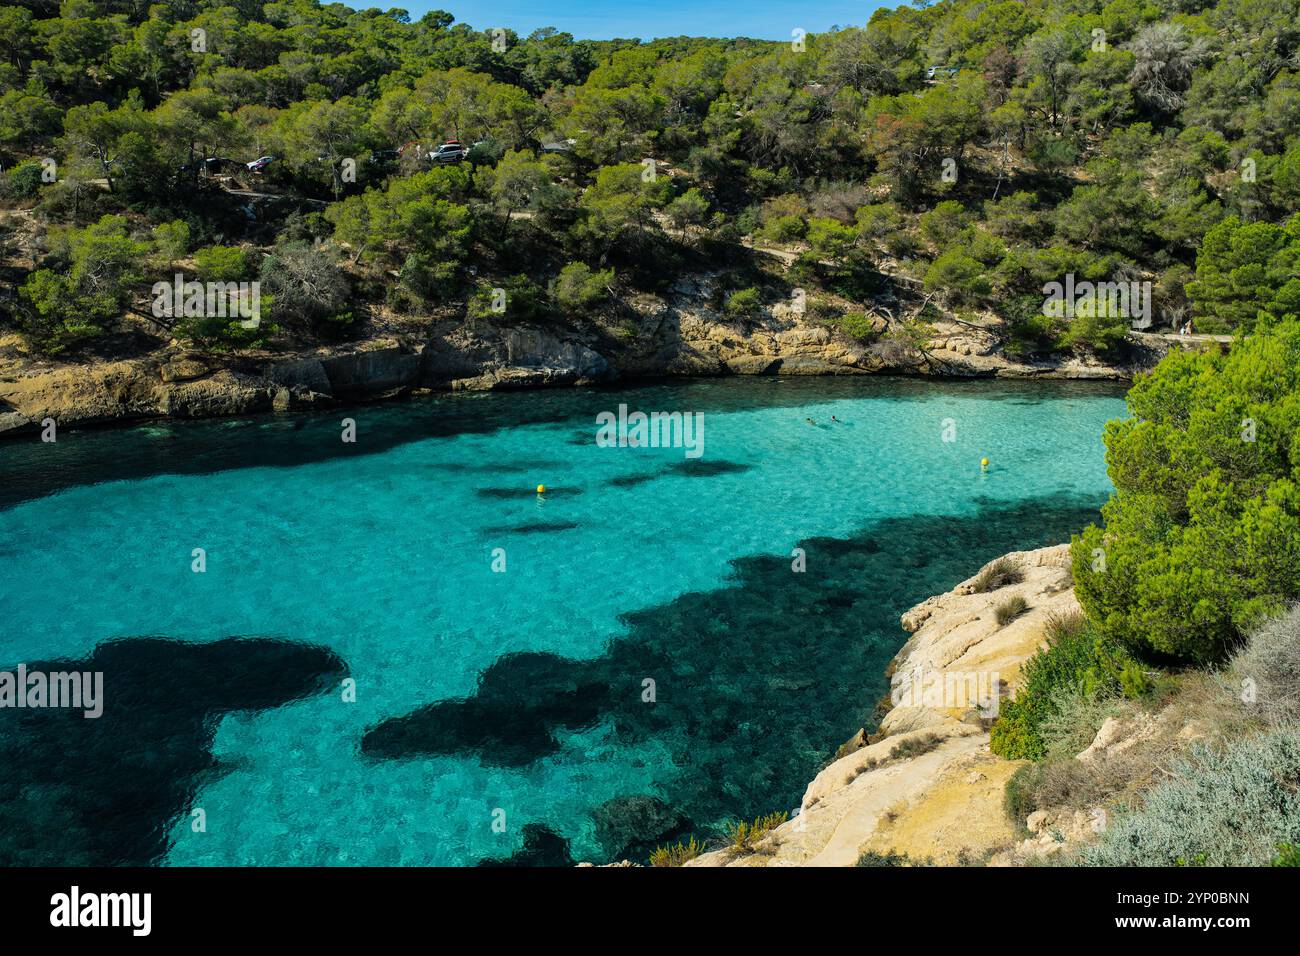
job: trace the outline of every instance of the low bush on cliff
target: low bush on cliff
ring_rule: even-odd
[[[680,867],[690,860],[696,858],[703,852],[704,846],[692,836],[689,841],[681,842],[671,846],[661,846],[652,851],[649,860],[651,867]]]
[[[742,852],[754,852],[759,841],[777,827],[788,819],[788,814],[782,810],[756,818],[753,822],[740,821],[728,824],[726,828],[727,835],[733,849]]]
[[[996,622],[1000,626],[1004,626],[1025,612],[1028,608],[1028,603],[1022,595],[1015,595],[999,603],[994,610]]]
[[[1269,865],[1278,855],[1279,845],[1300,843],[1300,729],[1293,725],[1228,743],[1222,748],[1196,744],[1186,758],[1175,763],[1175,776],[1148,791],[1140,809],[1120,814],[1096,843],[1080,848],[1078,862],[1092,866]]]
[[[1255,629],[1248,642],[1232,659],[1230,669],[1247,709],[1270,724],[1300,722],[1300,605],[1296,605],[1286,614],[1271,618]]]
[[[1006,785],[1004,804],[1009,817],[1023,828],[1027,816],[1036,810],[1085,809],[1140,806],[1155,782],[1186,777],[1178,762],[1185,735],[1191,730],[1203,752],[1218,755],[1226,748],[1266,732],[1300,728],[1300,606],[1257,627],[1224,670],[1217,672],[1195,669],[1162,677],[1140,706],[1159,705],[1156,720],[1142,719],[1137,706],[1114,696],[1088,697],[1060,688],[1052,696],[1053,712],[1041,719],[1037,731],[1044,744],[1045,758],[1019,768]],[[1130,720],[1125,746],[1103,748],[1083,761],[1074,758],[1091,743],[1104,720],[1112,716]],[[1187,861],[1205,862],[1201,849],[1184,854]],[[1278,797],[1291,800],[1289,785],[1282,778]],[[1270,799],[1257,794],[1248,794],[1247,800]]]
[[[998,718],[991,729],[991,747],[994,753],[1009,759],[1041,759],[1047,754],[1049,739],[1044,733],[1046,724],[1060,713],[1067,695],[1093,701],[1140,696],[1148,689],[1149,683],[1140,665],[1121,648],[1091,627],[1080,615],[1050,619],[1047,629],[1048,645],[1024,663],[1022,684],[1014,699],[1003,704]]]
[[[972,582],[972,593],[987,593],[1012,584],[1020,583],[1024,576],[1023,571],[1018,564],[1007,556],[1003,556],[991,562],[984,568],[980,572]]]
[[[861,867],[899,867],[932,865],[933,861],[928,858],[924,861],[912,859],[907,852],[900,853],[892,849],[883,853],[876,851],[863,851],[859,856],[856,866]]]
[[[935,749],[943,742],[943,738],[933,733],[927,733],[919,736],[910,738],[899,743],[892,748],[889,754],[889,759],[905,759],[923,755]]]
[[[1216,351],[1171,353],[1150,375],[1141,376],[1127,396],[1132,418],[1107,424],[1105,435],[1109,473],[1117,490],[1103,509],[1103,527],[1091,526],[1073,541],[1072,558],[1076,594],[1091,620],[1109,637],[1132,648],[1144,648],[1197,663],[1218,662],[1254,623],[1300,596],[1300,345],[1300,319],[1274,322],[1262,313],[1256,334],[1235,343],[1227,356]]]

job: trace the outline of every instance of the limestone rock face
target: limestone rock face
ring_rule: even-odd
[[[1130,366],[1112,366],[1084,356],[1022,361],[1003,352],[997,329],[944,318],[937,321],[925,354],[882,335],[888,324],[881,315],[874,318],[875,341],[867,345],[787,302],[772,303],[740,320],[718,312],[719,275],[704,273],[682,277],[662,294],[635,292],[620,303],[616,326],[582,320],[539,327],[456,317],[433,321],[405,339],[382,336],[298,354],[206,353],[172,342],[145,357],[115,362],[52,364],[26,358],[0,362],[0,435],[36,428],[48,416],[66,427],[155,417],[242,414],[409,393],[415,389],[482,390],[581,384],[622,377],[756,375],[859,375],[883,372],[930,375],[1002,377],[1128,378],[1160,357],[1139,352]]]
[[[52,418],[61,426],[71,427],[153,416],[163,414],[158,389],[161,384],[158,365],[146,362],[115,362],[88,366],[65,366],[0,382],[0,411],[5,413],[0,422],[0,435],[6,430],[35,429],[44,418]]]
[[[540,329],[469,324],[449,327],[432,338],[423,350],[420,363],[420,385],[457,390],[481,390],[543,386],[589,382],[611,377],[614,372],[606,358],[583,341],[559,336]]]
[[[928,599],[902,615],[902,626],[913,634],[894,660],[891,698],[895,704],[864,747],[856,737],[807,787],[798,815],[761,840],[757,852],[741,856],[730,849],[703,854],[687,866],[852,866],[865,852],[907,854],[911,860],[946,864],[984,862],[1017,842],[1016,831],[1002,809],[1006,782],[1022,762],[1002,760],[989,752],[987,722],[1000,698],[1018,682],[1021,664],[1041,646],[1047,616],[1078,610],[1070,582],[1067,544],[1006,556],[1022,569],[1023,580],[988,593],[974,593],[974,576],[947,593]],[[1003,627],[997,624],[994,608],[1013,594],[1025,598],[1029,609]]]
[[[972,593],[978,574],[959,584],[951,592],[928,599],[902,615],[902,627],[913,634],[896,657],[890,692],[896,705],[881,722],[881,731],[886,734],[963,719],[975,701],[951,696],[937,703],[926,698],[934,675],[977,675],[961,686],[999,682],[1004,690],[1015,685],[1021,664],[1043,644],[1043,624],[1052,615],[1067,615],[1081,610],[1073,594],[1069,565],[1069,546],[1064,544],[1029,552],[1014,552],[1004,557],[1020,568],[1024,580],[988,593]],[[996,623],[995,606],[1014,596],[1024,597],[1029,610],[1003,626]]]

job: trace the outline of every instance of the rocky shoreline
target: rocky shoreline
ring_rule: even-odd
[[[1125,380],[1156,363],[1164,352],[1146,343],[1131,345],[1123,364],[1106,364],[1093,358],[1058,356],[1037,362],[1008,357],[995,330],[953,320],[937,322],[926,350],[905,349],[885,339],[868,345],[777,304],[759,320],[731,321],[702,305],[708,289],[684,284],[665,297],[642,295],[629,304],[638,319],[625,336],[448,320],[414,336],[389,335],[303,353],[210,353],[188,348],[173,340],[141,355],[80,363],[34,361],[20,351],[15,336],[0,344],[0,437],[33,433],[49,418],[66,427],[133,423],[156,418],[200,418],[290,411],[439,391],[533,388],[655,378],[742,375],[848,375],[893,374],[959,378],[981,377]]]
[[[977,675],[985,675],[1000,700],[1015,691],[1023,663],[1044,643],[1045,624],[1052,618],[1079,612],[1069,570],[1068,544],[1004,556],[1022,570],[1022,580],[981,593],[979,574],[907,611],[900,622],[912,635],[890,664],[892,706],[873,735],[861,730],[809,784],[796,814],[744,851],[730,847],[702,854],[686,866],[855,866],[866,860],[949,865],[1020,865],[1038,863],[1095,836],[1095,815],[1083,810],[1039,810],[1013,823],[1003,806],[1006,783],[1024,762],[999,758],[989,750],[990,708],[979,705]],[[1161,735],[1173,746],[1199,735],[1199,728],[1171,717],[1107,720],[1077,760],[1093,760]],[[997,622],[995,606],[1011,597],[1023,597],[1028,609],[1004,625]],[[953,698],[954,687],[975,690],[964,699]]]

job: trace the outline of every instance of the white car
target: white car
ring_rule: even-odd
[[[448,141],[426,155],[433,162],[439,164],[459,162],[467,156],[470,150],[457,141]]]

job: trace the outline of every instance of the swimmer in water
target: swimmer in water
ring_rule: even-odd
[[[841,423],[839,419],[834,415],[831,416],[831,421],[837,423]]]
[[[805,419],[806,422],[811,425],[815,425],[815,423],[813,419],[809,417]]]

